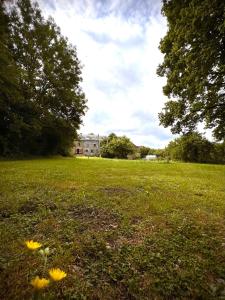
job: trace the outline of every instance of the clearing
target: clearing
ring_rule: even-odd
[[[225,166],[217,165],[115,160],[99,159],[54,158],[14,161],[0,161],[0,226],[1,231],[0,256],[0,299],[32,299],[33,291],[29,281],[36,275],[43,276],[41,257],[27,250],[23,241],[33,239],[50,248],[50,255],[48,259],[48,268],[59,267],[69,274],[63,280],[46,288],[42,294],[42,299],[192,299],[225,299]]]

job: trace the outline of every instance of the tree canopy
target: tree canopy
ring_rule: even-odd
[[[140,159],[141,158],[147,157],[145,156],[148,155],[150,151],[150,148],[145,146],[141,146],[138,150],[139,150],[140,155]]]
[[[17,138],[20,125],[18,124],[19,122],[18,110],[17,108],[18,104],[21,100],[21,96],[19,90],[19,82],[18,77],[19,73],[15,62],[9,49],[9,43],[10,39],[9,30],[9,16],[5,12],[3,2],[0,2],[0,67],[0,130],[0,154],[6,154],[10,148],[10,140],[14,140],[17,144]]]
[[[117,158],[126,159],[129,154],[133,154],[135,149],[135,148],[134,144],[130,141],[130,139],[125,136],[119,137],[113,133],[108,136],[108,137],[101,141],[101,155],[102,157],[111,158]]]
[[[213,148],[213,145],[207,139],[202,137],[199,133],[194,132],[182,136],[169,143],[166,150],[169,155],[170,158],[176,160],[181,160],[187,162],[210,162],[211,159],[210,154]]]
[[[65,154],[68,148],[72,145],[86,108],[86,99],[80,85],[82,80],[80,62],[77,57],[76,48],[68,43],[67,39],[62,36],[59,29],[51,18],[45,21],[37,4],[32,4],[31,0],[17,0],[10,8],[7,13],[1,3],[1,22],[0,26],[2,40],[0,46],[3,50],[0,54],[0,61],[3,61],[6,72],[1,69],[0,76],[0,85],[2,97],[0,103],[1,123],[0,154],[4,155],[20,153],[25,154],[47,154],[58,153]]]
[[[171,126],[172,133],[189,132],[195,129],[198,122],[204,122],[206,128],[212,128],[215,137],[219,140],[225,139],[225,21],[225,1],[217,0],[206,0],[202,1],[196,0],[163,0],[162,14],[167,18],[168,26],[168,31],[164,38],[161,40],[160,49],[164,56],[164,61],[158,68],[157,73],[161,76],[167,76],[167,82],[163,89],[165,95],[169,97],[162,112],[159,115],[160,123],[166,127]]]

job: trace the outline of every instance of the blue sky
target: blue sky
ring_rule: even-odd
[[[119,135],[126,135],[137,145],[142,145],[154,147],[163,147],[174,138],[168,129],[159,126],[158,115],[166,99],[162,92],[162,88],[166,81],[156,75],[156,69],[163,57],[158,48],[160,40],[167,32],[166,21],[161,14],[161,0],[38,0],[39,4],[45,17],[51,15],[61,29],[62,34],[68,37],[69,41],[77,47],[78,56],[83,66],[83,81],[82,86],[88,100],[87,104],[89,108],[83,120],[83,125],[80,130],[83,133],[94,133],[102,135],[106,135],[113,132]]]

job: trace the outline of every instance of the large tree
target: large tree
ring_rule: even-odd
[[[160,47],[161,51],[164,55],[164,61],[158,68],[157,73],[161,76],[167,76],[167,82],[163,89],[165,95],[169,97],[162,112],[159,115],[160,123],[166,127],[171,126],[171,132],[176,133],[192,131],[196,128],[196,124],[200,122],[204,122],[206,128],[213,128],[214,136],[219,140],[225,139],[225,21],[225,1],[217,0],[163,0],[162,14],[167,17],[168,29],[166,36],[161,40]]]
[[[15,113],[16,112],[18,124],[15,126],[18,131],[16,135],[16,139],[9,138],[12,144],[18,148],[18,152],[36,154],[65,153],[72,143],[76,136],[76,132],[82,121],[81,119],[86,109],[86,101],[85,96],[80,86],[81,79],[81,68],[80,63],[77,57],[76,48],[69,44],[66,38],[61,35],[60,30],[50,17],[47,21],[42,17],[41,12],[37,4],[32,4],[31,0],[17,0],[14,5],[10,7],[10,15],[7,16],[8,24],[7,23],[9,40],[7,46],[10,52],[11,57],[18,71],[17,78],[17,86],[19,91],[20,97],[13,98],[16,103]],[[9,128],[13,127],[10,121]]]
[[[134,153],[135,148],[134,144],[130,141],[130,139],[125,136],[119,137],[112,133],[106,138],[102,141],[101,142],[101,155],[102,157],[111,158],[116,158],[125,159],[128,157],[129,153],[130,155]]]
[[[21,100],[21,95],[19,89],[19,79],[18,81],[19,73],[17,67],[9,48],[10,39],[9,28],[9,18],[5,10],[4,4],[2,0],[0,3],[0,155],[8,155],[11,151],[16,152],[19,138],[19,134],[21,127],[23,124],[19,115],[18,110],[18,104]]]
[[[167,147],[166,150],[167,153],[170,158],[176,160],[181,160],[187,162],[212,162],[212,158],[211,156],[214,150],[213,148],[213,144],[209,142],[206,138],[202,137],[201,134],[200,134],[196,132],[192,132],[184,135],[170,142]]]

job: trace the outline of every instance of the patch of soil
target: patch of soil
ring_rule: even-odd
[[[194,195],[201,197],[203,196],[203,193],[197,192],[199,193],[194,193]]]
[[[4,207],[0,209],[0,220],[3,219],[10,218],[12,213],[10,209],[8,207]]]
[[[143,219],[143,217],[139,216],[133,216],[131,219],[131,223],[132,225],[136,225],[140,223]]]
[[[57,209],[57,205],[52,201],[49,201],[44,203],[45,208],[51,211],[53,211]]]
[[[85,228],[93,230],[102,231],[107,231],[116,229],[118,227],[121,220],[121,216],[116,212],[111,211],[107,209],[91,206],[81,205],[78,205],[71,207],[68,213],[79,221],[84,227]]]
[[[34,200],[28,200],[25,202],[19,207],[18,212],[22,214],[33,213],[37,212],[38,210],[38,205],[36,201]]]
[[[130,190],[122,187],[103,187],[105,188],[100,188],[98,191],[102,192],[108,195],[109,196],[118,195],[133,194],[133,191]]]
[[[137,216],[136,216],[131,219],[131,225],[132,230],[129,234],[123,233],[124,234],[119,234],[117,238],[113,240],[108,241],[110,248],[116,249],[120,248],[125,245],[129,245],[136,246],[142,245],[147,237],[152,236],[159,233],[163,231],[163,232],[169,234],[167,235],[172,234],[172,227],[171,229],[169,225],[165,220],[164,223],[161,219],[160,223],[153,222],[147,223],[143,226],[141,217]],[[132,222],[134,222],[135,219],[136,224]]]
[[[153,185],[151,187],[150,185],[150,190],[153,192],[157,192],[161,191],[161,188],[159,186]]]

